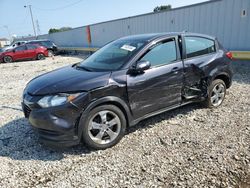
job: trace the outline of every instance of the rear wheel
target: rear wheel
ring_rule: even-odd
[[[37,60],[41,60],[46,58],[45,57],[44,54],[40,53],[37,55]]]
[[[217,79],[211,83],[211,84],[208,89],[208,97],[205,102],[205,106],[209,108],[215,108],[220,106],[223,102],[225,98],[226,94],[226,86],[223,80]]]
[[[13,60],[11,56],[5,56],[3,59],[3,60],[5,63],[9,63],[13,62]]]
[[[111,105],[102,105],[104,106],[99,106],[95,108],[89,113],[87,118],[86,119],[83,126],[82,138],[84,143],[89,147],[95,149],[105,149],[113,146],[118,143],[123,136],[125,132],[126,128],[126,121],[125,117],[123,113],[118,107]]]

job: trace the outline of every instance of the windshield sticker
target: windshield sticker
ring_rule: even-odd
[[[126,50],[131,52],[135,50],[136,48],[136,47],[128,45],[123,45],[121,48],[121,49]]]

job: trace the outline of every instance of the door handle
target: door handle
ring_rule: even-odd
[[[174,71],[178,70],[178,67],[175,67],[171,70]]]
[[[173,74],[178,74],[179,70],[178,72],[179,68],[178,67],[174,67],[172,70]]]

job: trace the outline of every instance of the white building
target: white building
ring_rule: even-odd
[[[0,38],[0,48],[10,45],[10,41],[8,39],[4,38]]]

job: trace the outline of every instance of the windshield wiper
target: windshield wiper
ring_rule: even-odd
[[[85,70],[89,72],[92,72],[92,70],[86,67],[81,65],[82,66],[80,66],[76,64],[77,65],[75,65],[77,69],[80,69]]]

